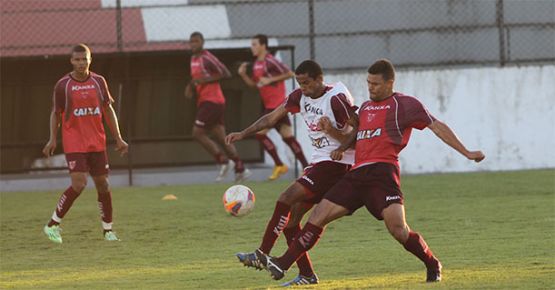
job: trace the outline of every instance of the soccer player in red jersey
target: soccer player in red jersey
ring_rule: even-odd
[[[268,114],[284,102],[286,93],[285,84],[285,80],[294,76],[294,73],[286,66],[269,53],[267,49],[268,45],[268,39],[266,35],[258,34],[253,37],[251,41],[251,51],[256,60],[252,68],[252,79],[247,73],[247,67],[248,63],[244,63],[239,67],[238,72],[246,84],[251,87],[257,87],[264,106],[263,115]],[[287,115],[276,122],[274,127],[281,136],[283,140],[291,149],[304,168],[308,166],[307,162],[300,145],[293,135],[291,123]],[[254,134],[274,161],[275,165],[272,174],[267,178],[274,181],[289,170],[283,163],[277,153],[274,143],[266,136],[269,129],[265,129]]]
[[[224,122],[225,100],[219,81],[225,78],[229,78],[231,75],[227,68],[212,54],[208,51],[204,49],[204,36],[199,32],[192,32],[189,43],[192,51],[192,55],[190,64],[191,68],[191,82],[186,86],[185,93],[186,98],[191,98],[196,94],[197,113],[192,132],[193,137],[212,155],[220,166],[220,171],[216,181],[222,181],[225,177],[232,164],[231,159],[234,163],[235,177],[235,181],[239,182],[247,178],[251,175],[250,171],[244,167],[242,160],[240,158],[234,145],[225,143],[225,135],[226,135]],[[214,136],[215,142],[207,135],[210,133]],[[223,154],[219,146],[223,148],[225,154]]]
[[[350,172],[332,187],[313,211],[303,229],[295,238],[284,255],[279,258],[264,256],[260,259],[275,280],[281,279],[288,268],[300,257],[313,247],[320,238],[326,225],[334,220],[351,213],[364,206],[377,220],[383,220],[390,234],[410,252],[423,262],[427,269],[427,282],[436,282],[441,280],[441,263],[433,254],[421,235],[411,230],[405,219],[404,201],[400,186],[400,177],[398,159],[399,152],[408,144],[412,128],[421,130],[427,127],[444,142],[470,160],[480,163],[486,156],[480,151],[468,151],[449,126],[433,117],[418,99],[393,91],[394,78],[395,72],[392,64],[386,59],[377,61],[369,67],[367,78],[370,100],[362,104],[359,110],[358,118],[354,118],[349,121],[357,129],[352,131],[347,139],[338,149],[332,152],[332,159],[341,160],[344,150],[355,144],[355,164]],[[323,131],[336,130],[327,126]]]
[[[287,188],[279,197],[272,216],[269,220],[259,248],[251,253],[237,253],[238,260],[246,266],[262,269],[263,265],[260,258],[268,254],[283,231],[289,245],[301,229],[300,222],[303,216],[312,206],[320,201],[323,196],[348,170],[354,161],[354,150],[347,150],[341,160],[331,160],[331,152],[337,148],[348,133],[352,128],[346,123],[356,111],[351,94],[341,82],[329,85],[324,83],[322,69],[316,62],[308,60],[301,63],[295,70],[295,77],[301,88],[292,92],[285,102],[241,132],[229,134],[226,138],[227,142],[238,141],[263,129],[271,128],[281,119],[289,113],[299,113],[307,125],[308,129],[308,135],[311,140],[314,151],[311,157],[311,165],[305,168],[304,174]],[[304,255],[296,260],[300,272],[297,277],[283,286],[310,284],[318,284],[318,278],[315,273],[308,255]],[[327,125],[336,129],[327,133],[320,129],[324,119]]]
[[[44,228],[45,233],[52,242],[62,243],[61,230],[59,225],[77,197],[81,194],[87,183],[87,171],[91,175],[98,193],[98,204],[100,211],[105,240],[112,241],[119,240],[112,230],[112,205],[111,192],[108,180],[109,167],[106,151],[106,138],[103,123],[104,118],[116,142],[116,150],[123,154],[128,152],[128,145],[121,137],[117,117],[112,106],[113,100],[108,88],[105,78],[89,70],[92,59],[90,50],[84,43],[73,47],[70,61],[73,67],[73,71],[61,78],[54,87],[53,105],[50,117],[50,138],[43,150],[44,155],[51,156],[56,148],[58,129],[61,125],[63,146],[71,178],[71,185],[61,196],[50,221]]]

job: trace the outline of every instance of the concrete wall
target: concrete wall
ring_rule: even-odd
[[[544,168],[555,168],[555,65],[498,68],[482,68],[406,71],[398,71],[396,79],[396,90],[419,98],[435,117],[447,123],[456,133],[469,149],[479,149],[485,152],[487,158],[479,164],[469,161],[441,141],[428,128],[422,131],[414,130],[409,144],[400,155],[401,169],[405,173],[450,172]],[[351,91],[358,105],[368,98],[366,83],[366,72],[327,75],[325,79],[328,83],[342,81]],[[306,153],[310,156],[311,148],[303,122],[297,119],[299,139]],[[290,154],[288,149],[279,148],[285,154]]]

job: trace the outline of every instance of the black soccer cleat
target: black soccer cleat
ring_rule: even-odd
[[[264,266],[265,264],[265,269],[269,272],[270,272],[271,277],[275,280],[279,280],[283,278],[285,274],[286,271],[282,269],[282,267],[275,261],[276,257],[266,256],[268,255],[263,255],[259,257]]]
[[[438,266],[436,267],[431,268],[427,268],[427,275],[426,282],[430,282],[431,283],[436,282],[440,282],[441,280],[441,275],[442,267],[441,263],[438,262]]]
[[[265,269],[265,265],[266,264],[261,261],[260,257],[265,256],[263,252],[258,249],[251,253],[237,253],[236,256],[243,265],[247,267],[252,267],[258,270],[260,270]]]
[[[318,284],[319,280],[316,274],[314,274],[310,276],[304,276],[299,274],[297,277],[290,281],[285,283],[281,284],[281,286],[286,287],[301,285]]]

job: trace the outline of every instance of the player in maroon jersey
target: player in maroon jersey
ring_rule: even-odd
[[[257,87],[264,106],[263,115],[268,114],[284,102],[286,93],[285,84],[284,80],[294,77],[294,73],[286,66],[269,53],[267,49],[268,45],[268,39],[266,35],[258,34],[253,37],[251,41],[251,51],[256,60],[253,65],[252,70],[252,77],[247,74],[247,67],[248,63],[244,63],[239,67],[238,72],[246,84],[251,87]],[[308,166],[307,162],[300,145],[293,135],[291,123],[287,115],[276,122],[273,128],[277,130],[283,140],[291,149],[304,168]],[[289,170],[283,163],[277,153],[274,143],[266,136],[269,129],[265,129],[256,133],[256,137],[260,142],[272,158],[275,164],[272,174],[267,178],[274,181]]]
[[[112,241],[119,240],[112,230],[112,207],[111,192],[108,180],[109,167],[106,151],[106,138],[102,119],[106,121],[116,142],[116,150],[123,154],[127,153],[128,145],[121,137],[117,117],[112,106],[113,100],[104,77],[88,70],[92,60],[90,50],[84,43],[73,47],[70,61],[74,70],[58,81],[54,89],[53,100],[53,105],[50,117],[50,138],[43,150],[44,155],[51,156],[56,148],[58,127],[62,128],[63,147],[69,169],[71,180],[71,185],[61,196],[50,221],[44,228],[45,233],[52,242],[62,243],[59,224],[74,202],[87,185],[87,171],[91,175],[98,193],[98,200],[105,240]]]
[[[295,238],[284,255],[278,258],[264,256],[262,259],[274,279],[281,279],[292,264],[314,246],[322,234],[325,226],[334,220],[351,213],[364,206],[377,220],[383,220],[390,234],[410,252],[422,261],[427,269],[427,282],[436,282],[441,280],[441,263],[434,255],[422,237],[408,226],[405,219],[404,201],[400,186],[400,177],[398,159],[399,152],[408,144],[412,128],[420,129],[429,128],[444,142],[470,160],[480,163],[486,156],[480,151],[469,151],[447,125],[433,117],[416,98],[393,91],[394,78],[395,72],[392,64],[387,59],[377,61],[369,67],[367,81],[371,99],[361,105],[358,117],[350,120],[352,125],[356,128],[339,148],[331,153],[333,160],[341,160],[343,152],[355,142],[355,164],[350,172],[329,190],[310,216],[303,229]],[[327,127],[324,131],[335,129]]]
[[[225,103],[225,99],[219,81],[225,78],[229,78],[231,75],[227,68],[212,54],[208,51],[204,49],[204,36],[199,32],[192,32],[189,43],[192,51],[191,64],[191,82],[186,86],[185,93],[186,98],[191,98],[196,94],[197,113],[192,132],[193,137],[212,155],[220,166],[220,171],[216,181],[222,181],[225,177],[233,161],[235,165],[235,181],[239,182],[251,175],[250,171],[244,167],[242,160],[240,159],[234,144],[225,144],[225,138],[226,134],[224,121]],[[210,132],[214,137],[215,143],[208,135]],[[223,148],[224,155],[219,147]]]

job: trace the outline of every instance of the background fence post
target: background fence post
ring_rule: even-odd
[[[505,27],[504,20],[504,15],[503,0],[497,0],[496,3],[496,23],[498,28],[499,40],[499,56],[500,66],[505,66],[506,62],[506,51],[505,34],[504,25]]]

